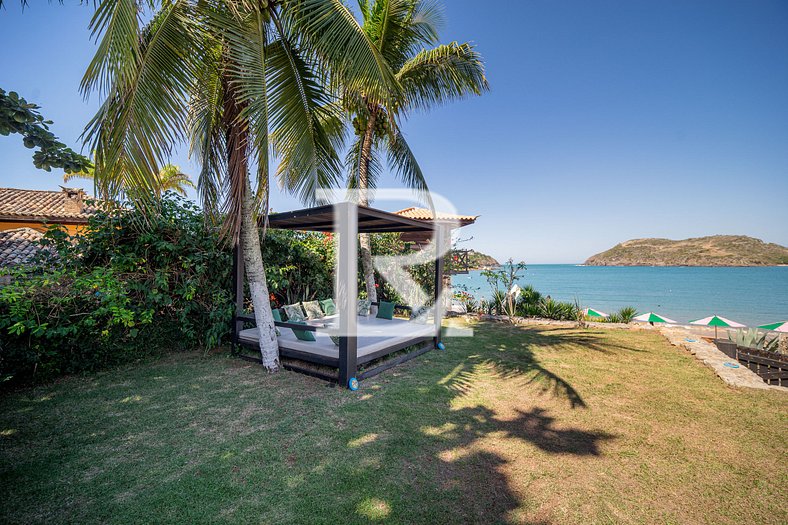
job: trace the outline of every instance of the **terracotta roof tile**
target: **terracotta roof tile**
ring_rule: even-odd
[[[38,243],[44,234],[31,228],[24,227],[5,231],[0,231],[0,267],[6,267],[27,264],[42,248]]]
[[[0,188],[0,218],[15,219],[13,218],[45,220],[52,222],[59,220],[73,222],[86,222],[90,215],[97,211],[97,207],[86,203],[85,199],[92,199],[81,189],[64,188],[60,191],[46,191],[6,188]]]
[[[433,220],[433,215],[431,210],[424,208],[410,207],[394,212],[395,214],[414,219],[421,220]],[[437,215],[438,220],[455,220],[467,224],[473,223],[479,216],[459,215],[438,212]]]

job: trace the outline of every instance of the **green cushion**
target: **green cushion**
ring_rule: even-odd
[[[306,313],[308,319],[315,319],[324,317],[324,314],[322,310],[318,301],[303,301],[302,305]]]
[[[273,308],[272,311],[273,318],[275,321],[282,322],[281,311],[277,308]]]
[[[332,335],[328,336],[330,337],[333,343],[337,346],[341,345],[340,344],[340,337],[336,335]]]
[[[284,306],[283,308],[287,316],[288,322],[297,321],[303,321],[307,319],[301,307],[300,302],[295,304],[289,305]]]
[[[357,311],[358,315],[363,316],[368,316],[370,313],[370,300],[366,299],[359,299],[357,305]]]
[[[314,333],[311,331],[300,330],[292,329],[297,339],[303,341],[316,341]],[[299,324],[306,325],[306,321],[301,321],[291,320],[290,323],[295,324]]]
[[[378,308],[377,318],[391,320],[393,317],[395,307],[395,303],[392,302],[380,301]]]
[[[326,315],[334,315],[336,312],[336,306],[332,298],[329,298],[318,302]]]

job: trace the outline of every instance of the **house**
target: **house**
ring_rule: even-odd
[[[88,201],[90,197],[81,189],[61,187],[61,191],[47,191],[6,188],[0,188],[0,269],[30,264],[41,248],[39,242],[48,227],[56,224],[61,225],[72,235],[80,231],[88,222],[89,217],[97,211],[97,207]]]
[[[97,211],[97,207],[87,202],[90,198],[83,189],[61,187],[61,191],[48,191],[6,188],[0,188],[0,231],[14,230],[21,228],[29,228],[44,233],[48,227],[54,224],[63,225],[69,234],[75,234],[86,225],[90,216]]]
[[[28,265],[32,260],[41,248],[38,242],[43,236],[43,233],[32,228],[26,227],[0,231],[0,269],[7,267]]]

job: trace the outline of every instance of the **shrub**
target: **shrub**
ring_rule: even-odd
[[[310,300],[333,297],[334,244],[332,235],[314,232],[304,232],[285,230],[268,230],[262,244],[262,252],[269,290],[273,297],[273,301],[276,306]]]
[[[627,306],[622,308],[617,312],[609,315],[608,322],[613,323],[620,323],[627,324],[631,323],[634,317],[637,316],[637,310],[631,306]]]
[[[548,298],[541,301],[538,308],[539,315],[544,318],[556,320],[577,320],[577,311],[574,303],[556,301],[551,298]]]
[[[45,257],[38,269],[11,270],[12,283],[0,290],[0,378],[21,380],[35,375],[43,379],[61,374],[93,370],[167,349],[216,346],[228,335],[233,308],[231,292],[231,251],[219,244],[217,232],[206,226],[198,209],[189,202],[170,194],[157,205],[158,209],[144,214],[134,209],[96,214],[82,233],[71,239],[60,229],[52,228],[41,243],[51,246],[53,255]]]
[[[732,337],[729,331],[728,336],[729,341],[735,342],[737,346],[769,351],[777,352],[779,345],[779,337],[773,337],[770,341],[768,332],[761,334],[757,328],[752,328],[746,330],[738,329]]]

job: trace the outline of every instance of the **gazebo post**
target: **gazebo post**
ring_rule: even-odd
[[[233,328],[232,343],[233,351],[237,353],[238,338],[240,333],[243,329],[244,320],[240,318],[243,314],[244,302],[244,263],[242,250],[240,242],[236,242],[233,248],[233,292],[235,304],[233,319]]]
[[[441,327],[444,308],[442,297],[443,293],[443,276],[445,265],[444,255],[440,255],[446,240],[447,234],[446,228],[436,222],[435,235],[435,244],[436,255],[435,262],[435,279],[434,283],[435,295],[435,311],[434,318],[436,333],[434,343],[436,348],[441,341]]]
[[[356,204],[352,202],[341,202],[334,205],[335,222],[335,231],[338,235],[338,256],[335,287],[338,302],[340,335],[339,354],[339,384],[344,387],[349,387],[349,381],[357,376],[357,338],[358,262],[358,213]]]

